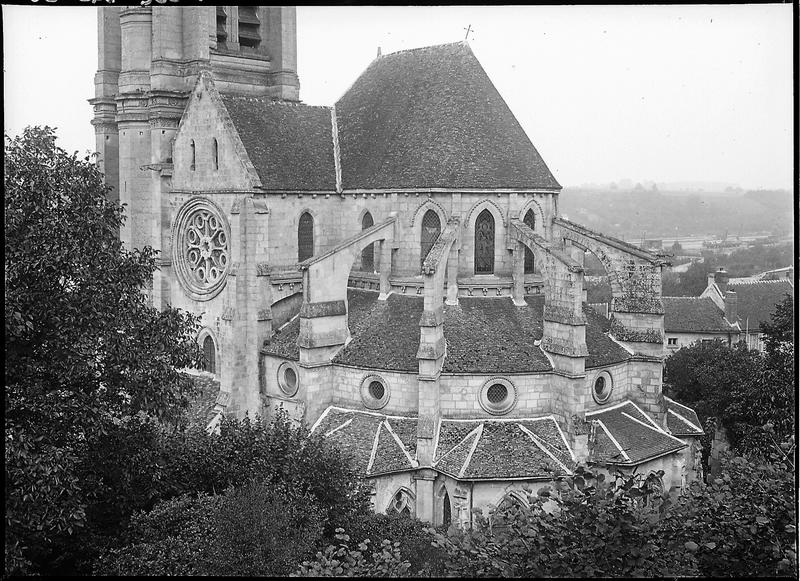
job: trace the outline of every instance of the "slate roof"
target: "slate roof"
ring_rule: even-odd
[[[724,317],[724,313],[714,302],[710,297],[662,297],[665,312],[664,321],[665,332],[730,333],[734,330]]]
[[[265,189],[272,190],[305,191],[335,191],[336,185],[331,114],[330,108],[290,103],[263,98],[222,95],[222,100]]]
[[[667,413],[666,417],[667,423],[667,429],[672,435],[679,436],[702,436],[704,432],[696,412],[692,409],[665,396],[665,400],[667,407]]]
[[[771,281],[762,281],[754,283],[734,285],[728,284],[726,289],[735,291],[737,295],[737,312],[742,330],[747,328],[751,331],[760,330],[760,323],[770,321],[775,310],[776,305],[782,301],[787,293],[792,296],[794,295],[794,288],[790,281],[784,280],[775,280]]]
[[[590,462],[629,465],[635,465],[680,450],[687,445],[665,431],[631,401],[627,401],[621,405],[595,412],[586,412],[586,420],[599,420],[605,428],[598,426],[595,431],[595,442],[590,448]]]
[[[376,58],[336,104],[343,188],[530,188],[561,189],[559,185],[466,43],[455,43],[398,52]]]
[[[544,352],[534,343],[542,339],[543,295],[525,296],[528,306],[516,307],[510,298],[491,298],[461,297],[457,306],[444,305],[444,332],[447,348],[442,372],[448,373],[524,373],[549,371],[552,367]],[[391,294],[386,301],[377,301],[378,292],[348,289],[348,319],[352,340],[336,354],[332,362],[356,367],[411,372],[418,371],[417,351],[420,337],[419,322],[423,309],[422,296]],[[589,352],[585,367],[590,368],[626,361],[630,356],[627,351],[608,337],[609,320],[586,307],[587,321],[586,339]],[[299,350],[296,343],[299,332],[299,318],[295,318],[273,336],[263,351],[293,360],[299,360]]]
[[[611,325],[610,320],[585,303],[583,311],[587,321],[585,334],[588,354],[585,363],[585,368],[595,368],[625,361],[632,356],[624,348],[608,336]]]
[[[312,428],[312,432],[320,433],[346,451],[350,453],[357,469],[366,476],[409,470],[416,468],[416,418],[391,416],[352,410],[332,406],[327,408]]]
[[[570,473],[575,463],[553,416],[543,418],[529,418],[509,420],[495,420],[491,419],[470,421],[442,420],[438,427],[437,447],[433,467],[454,477],[467,480],[522,478],[549,478]],[[418,466],[416,458],[416,418],[391,416],[330,406],[313,426],[313,432],[322,434],[350,453],[359,470],[366,476],[411,470]]]

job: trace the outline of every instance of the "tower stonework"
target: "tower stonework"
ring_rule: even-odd
[[[172,161],[171,146],[189,94],[202,71],[209,71],[220,90],[229,93],[266,97],[287,101],[300,101],[296,61],[296,16],[294,7],[268,6],[198,6],[180,7],[158,6],[108,6],[98,8],[98,70],[95,76],[94,119],[98,164],[112,190],[110,197],[126,205],[127,219],[121,233],[122,240],[130,247],[151,246],[159,250],[166,247],[161,237],[170,229],[161,223],[167,213],[165,206]],[[156,284],[154,297],[160,294]]]

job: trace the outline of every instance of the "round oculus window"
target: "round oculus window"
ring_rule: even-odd
[[[592,390],[592,396],[597,403],[605,403],[609,398],[612,391],[612,380],[610,374],[607,372],[603,372],[595,378]]]
[[[517,394],[515,386],[510,382],[504,379],[498,378],[494,378],[485,383],[479,394],[479,401],[482,408],[489,413],[495,415],[501,415],[509,412],[516,405]]]
[[[375,375],[370,375],[363,379],[361,384],[360,393],[363,402],[366,407],[370,409],[378,409],[382,408],[388,403],[390,396],[390,392],[389,387],[385,380],[379,376]]]
[[[191,297],[197,300],[209,300],[217,295],[223,288],[230,268],[230,229],[227,221],[215,204],[205,198],[195,197],[186,202],[176,216],[173,233],[173,257],[179,282]]]
[[[299,379],[297,370],[293,364],[289,362],[282,362],[278,369],[278,382],[280,390],[285,395],[291,397],[297,393],[299,386]]]

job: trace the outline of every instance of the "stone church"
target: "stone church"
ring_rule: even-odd
[[[161,251],[160,266],[149,292],[154,304],[175,306],[201,315],[203,327],[197,339],[209,364],[203,376],[217,384],[212,426],[220,414],[272,416],[278,408],[349,451],[373,486],[375,510],[410,514],[433,523],[470,524],[473,509],[526,498],[523,489],[536,490],[585,462],[609,473],[663,471],[663,487],[682,486],[698,475],[700,425],[694,411],[662,395],[664,346],[661,277],[666,258],[559,217],[561,187],[465,42],[378,55],[335,104],[323,107],[302,104],[296,59],[296,15],[293,7],[220,6],[154,7],[99,7],[99,63],[93,107],[99,164],[128,217],[120,237],[131,247],[149,245]],[[585,305],[583,257],[589,251],[605,265],[614,294],[607,317]]]

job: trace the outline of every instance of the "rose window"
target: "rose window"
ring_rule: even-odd
[[[196,198],[188,202],[179,213],[175,224],[177,235],[174,248],[178,276],[184,287],[194,299],[208,300],[217,294],[223,287],[229,268],[229,230],[227,222],[212,203],[201,198]]]

